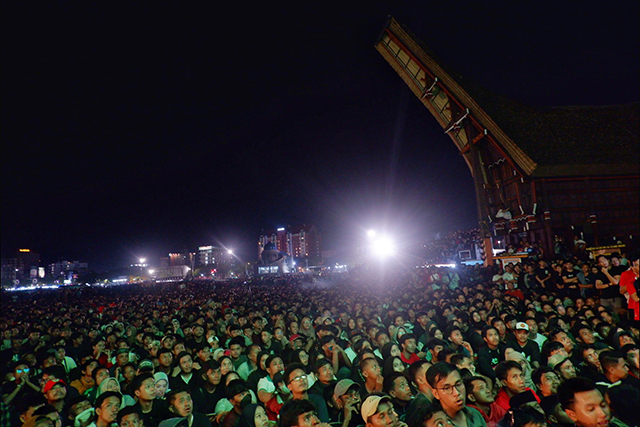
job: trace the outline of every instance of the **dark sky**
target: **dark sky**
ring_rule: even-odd
[[[269,3],[258,7],[247,1],[222,9],[193,7],[179,2],[133,2],[121,6],[91,2],[6,2],[2,16],[4,33],[2,95],[2,257],[24,246],[41,253],[44,262],[79,258],[98,270],[126,264],[141,256],[152,258],[200,245],[221,243],[236,250],[244,260],[253,260],[260,230],[305,222],[319,225],[328,249],[360,237],[368,227],[385,228],[409,240],[476,225],[476,210],[470,172],[451,141],[373,46],[389,14],[406,24],[439,58],[464,76],[496,92],[533,105],[604,105],[639,101],[639,1],[604,2],[375,2],[312,2],[317,4]]]

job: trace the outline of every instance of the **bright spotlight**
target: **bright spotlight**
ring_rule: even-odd
[[[154,274],[154,270],[152,269],[150,269],[149,272],[149,274],[153,275]]]
[[[370,239],[371,238],[375,237],[377,233],[376,232],[375,230],[369,230],[367,231],[367,235]]]
[[[227,252],[230,256],[231,254],[232,256],[233,252],[232,250],[228,250]]]
[[[384,237],[386,238],[381,238],[374,241],[371,245],[371,250],[374,255],[380,258],[387,258],[396,255],[396,246],[391,239]]]
[[[146,258],[140,258],[139,260],[140,264],[144,264],[146,262]]]

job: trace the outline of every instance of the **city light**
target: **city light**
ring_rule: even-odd
[[[371,252],[376,257],[384,259],[390,257],[394,256],[396,253],[396,246],[394,242],[388,237],[381,237],[372,241],[370,246]]]
[[[139,261],[140,264],[144,264],[146,262],[146,258],[140,258]]]

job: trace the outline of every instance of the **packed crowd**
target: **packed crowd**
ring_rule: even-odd
[[[637,426],[639,393],[638,258],[636,254],[582,261],[568,257],[548,262],[540,257],[525,259],[522,264],[499,267],[418,268],[374,278],[371,270],[317,279],[305,276],[208,283],[196,282],[40,291],[32,294],[3,293],[0,326],[3,338],[0,356],[3,376],[0,426],[243,427],[292,426],[391,427],[455,427]]]

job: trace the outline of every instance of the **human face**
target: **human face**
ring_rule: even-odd
[[[108,424],[112,423],[116,420],[117,414],[120,408],[121,400],[117,397],[113,396],[104,400],[104,401],[100,407],[96,409],[96,413],[101,420]]]
[[[271,362],[267,370],[271,377],[273,377],[276,373],[281,372],[284,368],[284,364],[281,358],[277,357],[271,361]]]
[[[318,417],[316,412],[312,411],[308,411],[298,416],[297,421],[296,427],[314,427],[319,425],[320,421]]]
[[[465,387],[458,370],[452,372],[445,378],[438,381],[435,388],[433,388],[433,394],[440,402],[444,410],[450,416],[462,410],[465,404]]]
[[[392,397],[396,398],[401,401],[408,402],[413,398],[412,393],[407,380],[405,377],[399,377],[394,380],[393,387],[390,394]]]
[[[484,380],[476,380],[472,382],[473,389],[472,389],[470,394],[472,394],[476,402],[483,405],[489,405],[495,401],[494,395],[489,388]]]
[[[183,391],[185,392],[180,392],[175,395],[171,407],[172,411],[181,417],[188,417],[192,414],[193,410],[193,401],[189,392]]]
[[[519,329],[514,332],[517,342],[521,345],[525,345],[527,342],[529,334],[529,331],[521,329]]]
[[[289,382],[286,386],[295,394],[302,394],[308,390],[308,382],[306,374],[302,369],[294,369],[289,376]]]
[[[526,323],[529,327],[529,333],[532,335],[534,335],[538,333],[538,326],[535,320],[533,319],[528,319],[526,322]]]
[[[390,355],[393,357],[400,357],[401,353],[401,352],[400,348],[397,345],[393,344],[390,350]]]
[[[444,411],[436,411],[429,420],[428,419],[423,427],[451,427],[452,423],[447,415]]]
[[[405,368],[405,367],[401,359],[397,357],[395,357],[392,364],[393,370],[396,372],[403,372]]]
[[[522,370],[513,368],[508,371],[505,381],[503,379],[503,383],[512,393],[517,394],[524,392],[526,387],[525,386],[524,378]]]
[[[15,371],[15,375],[16,382],[19,382],[22,377],[27,377],[29,376],[30,368],[25,364],[21,364],[16,367]]]
[[[567,352],[567,353],[571,353],[572,349],[573,349],[574,345],[572,341],[565,332],[561,332],[556,335],[556,341],[560,342],[564,347]]]
[[[409,339],[404,341],[404,348],[407,352],[412,354],[416,352],[417,346],[415,338],[411,338]]]
[[[229,349],[230,349],[230,354],[231,358],[236,359],[238,359],[241,354],[242,350],[242,349],[241,345],[237,344],[232,344]]]
[[[607,427],[611,418],[611,413],[608,405],[600,392],[596,389],[588,391],[575,393],[574,397],[575,401],[572,408],[564,410],[570,418],[580,427]]]
[[[598,354],[595,349],[592,348],[588,348],[583,351],[583,357],[586,362],[591,365],[595,367],[599,370],[601,370],[601,365],[599,359]]]
[[[636,368],[634,369],[639,369],[640,367],[640,351],[637,349],[636,349],[629,351],[627,354],[627,359],[631,366]]]
[[[119,384],[116,379],[112,378],[107,380],[107,382],[103,388],[104,391],[120,391],[120,387]]]
[[[233,365],[232,361],[228,358],[225,357],[221,362],[220,364],[221,368],[220,368],[222,375],[226,375],[229,372],[233,370]]]
[[[389,342],[390,340],[389,336],[385,333],[378,335],[377,343],[379,348],[382,348],[385,344]]]
[[[463,337],[460,331],[459,330],[455,330],[451,333],[450,338],[451,342],[454,344],[459,346],[462,345],[463,341]]]
[[[150,401],[156,398],[155,378],[148,378],[142,383],[139,389],[133,393],[141,400]]]
[[[299,358],[301,363],[305,366],[307,366],[309,362],[309,355],[305,351],[301,351],[299,354]]]
[[[193,361],[191,356],[189,355],[184,355],[179,361],[179,366],[181,370],[181,372],[185,374],[189,374],[192,372],[193,368]]]
[[[618,360],[618,364],[614,366],[607,368],[607,370],[612,377],[618,379],[624,379],[628,376],[629,372],[629,368],[625,359],[621,357]]]
[[[159,379],[161,380],[156,381],[155,385],[156,391],[156,397],[162,398],[166,392],[168,387],[167,381],[163,379]]]
[[[540,390],[543,396],[548,396],[553,395],[557,393],[558,386],[560,385],[560,379],[555,372],[547,372],[541,376]]]
[[[461,369],[468,369],[474,376],[476,372],[476,368],[472,361],[472,359],[468,357],[465,357],[462,362],[458,367]]]
[[[318,373],[318,380],[322,383],[326,384],[332,381],[334,376],[334,372],[333,368],[330,364],[326,364],[319,368]]]
[[[122,417],[121,421],[119,425],[121,427],[139,427],[142,425],[142,421],[137,413],[133,413]]]
[[[222,369],[218,368],[216,369],[209,369],[206,373],[206,379],[209,383],[213,385],[217,385],[220,383],[222,375],[220,370]]]
[[[62,400],[66,397],[67,392],[65,387],[62,383],[58,383],[52,387],[45,395],[46,399],[50,402]]]
[[[254,421],[255,427],[267,427],[269,422],[268,417],[264,408],[260,406],[258,406],[254,415]]]
[[[489,329],[486,333],[486,335],[484,338],[485,342],[487,343],[489,347],[494,348],[498,346],[500,338],[498,332],[495,328],[491,328],[493,329]]]
[[[376,414],[370,416],[366,424],[366,427],[395,427],[399,425],[399,420],[398,415],[395,411],[392,403],[386,401],[379,404]]]
[[[579,334],[581,340],[586,344],[594,344],[595,342],[595,338],[593,333],[590,329],[585,327],[585,328],[580,329]]]
[[[167,367],[171,366],[173,360],[173,356],[172,353],[166,352],[167,353],[162,353],[159,358],[159,362],[160,366]]]

